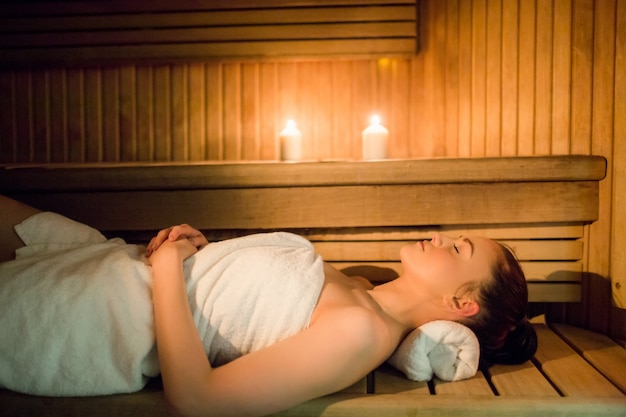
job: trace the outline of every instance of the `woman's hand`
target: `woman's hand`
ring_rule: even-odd
[[[208,245],[208,241],[202,233],[194,228],[186,224],[181,224],[161,230],[149,243],[146,249],[146,256],[150,257],[156,250],[162,246],[164,242],[175,242],[184,239],[188,241],[189,245],[196,249],[188,254],[185,252],[186,256],[182,259],[185,259],[204,247],[204,246]],[[183,250],[185,245],[179,245]]]
[[[183,261],[208,244],[206,238],[197,230],[184,224],[162,230],[151,240],[146,250],[148,260],[152,267],[152,296],[157,344],[159,351],[159,363],[167,397],[174,394],[179,395],[183,400],[187,398],[190,386],[202,385],[202,381],[213,371],[196,327],[190,308],[185,279]],[[177,395],[177,401],[181,401]]]

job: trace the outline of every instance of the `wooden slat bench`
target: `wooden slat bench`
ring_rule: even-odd
[[[542,313],[548,304],[579,301],[583,296],[581,278],[586,269],[587,226],[598,218],[598,184],[605,176],[606,160],[595,156],[557,156],[496,158],[285,163],[206,163],[190,165],[140,165],[7,166],[0,170],[0,192],[44,209],[57,211],[101,229],[106,234],[126,237],[129,241],[145,242],[157,229],[184,221],[204,230],[211,241],[258,231],[290,230],[308,237],[325,259],[346,272],[365,276],[378,283],[394,278],[401,270],[397,252],[406,242],[430,238],[435,231],[453,234],[478,234],[500,240],[514,249],[527,275],[540,346],[533,360],[519,366],[495,366],[480,371],[471,379],[451,383],[434,379],[428,382],[411,382],[389,366],[382,366],[360,382],[342,392],[302,404],[280,415],[386,416],[391,415],[449,416],[626,415],[626,349],[605,336],[565,324],[549,322]],[[0,391],[0,416],[35,415],[167,415],[158,379],[140,393],[90,398],[45,398]]]

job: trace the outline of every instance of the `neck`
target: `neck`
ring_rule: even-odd
[[[436,320],[453,320],[447,309],[444,308],[442,300],[418,290],[407,281],[401,277],[394,280],[378,286],[368,292],[371,296],[385,314],[398,323],[407,332],[424,324]]]

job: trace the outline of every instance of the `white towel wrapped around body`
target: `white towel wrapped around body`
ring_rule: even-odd
[[[307,326],[320,294],[324,281],[323,260],[315,252],[311,243],[302,237],[290,233],[277,232],[264,234],[256,234],[211,244],[185,262],[185,272],[190,303],[195,322],[212,365],[221,365],[247,353],[257,350],[298,332]]]
[[[150,268],[143,257],[144,247],[126,244],[120,239],[107,240],[96,230],[53,213],[39,213],[17,226],[16,231],[28,245],[18,251],[16,260],[0,264],[0,386],[24,393],[55,396],[85,396],[138,391],[145,385],[147,378],[159,374],[155,345]],[[322,261],[306,239],[292,234],[275,233],[249,236],[211,244],[187,260],[184,265],[192,313],[207,352],[214,363],[223,363],[240,355],[276,342],[305,328],[319,296],[324,278]]]
[[[438,320],[427,323],[412,331],[402,342],[394,353],[388,360],[391,365],[405,374],[407,378],[416,381],[430,381],[434,375],[445,381],[455,381],[469,378],[475,375],[479,365],[480,349],[478,340],[473,332],[468,327],[453,321]]]
[[[0,386],[24,393],[54,396],[82,396],[132,392],[142,389],[148,378],[159,374],[154,332],[150,269],[143,255],[144,246],[128,245],[120,239],[108,240],[96,230],[53,213],[34,215],[15,228],[27,245],[17,251],[17,260],[0,263]],[[305,328],[316,304],[324,281],[323,262],[306,238],[281,232],[253,235],[211,244],[187,260],[184,265],[189,301],[195,323],[211,362],[218,366],[241,355],[272,344]],[[420,371],[418,379],[429,379],[433,372],[441,378],[452,380],[465,378],[478,361],[478,348],[469,348],[468,341],[476,341],[472,333],[453,332],[446,322],[434,322],[412,331],[389,361],[413,379],[417,378],[409,370],[416,365]]]

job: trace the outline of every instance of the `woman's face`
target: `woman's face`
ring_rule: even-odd
[[[405,276],[413,281],[424,291],[435,297],[454,297],[461,296],[459,290],[466,284],[473,282],[479,282],[490,278],[492,267],[499,253],[499,248],[497,243],[490,239],[479,237],[468,237],[462,236],[456,239],[436,233],[430,241],[420,241],[415,244],[404,246],[401,250],[400,254]]]

